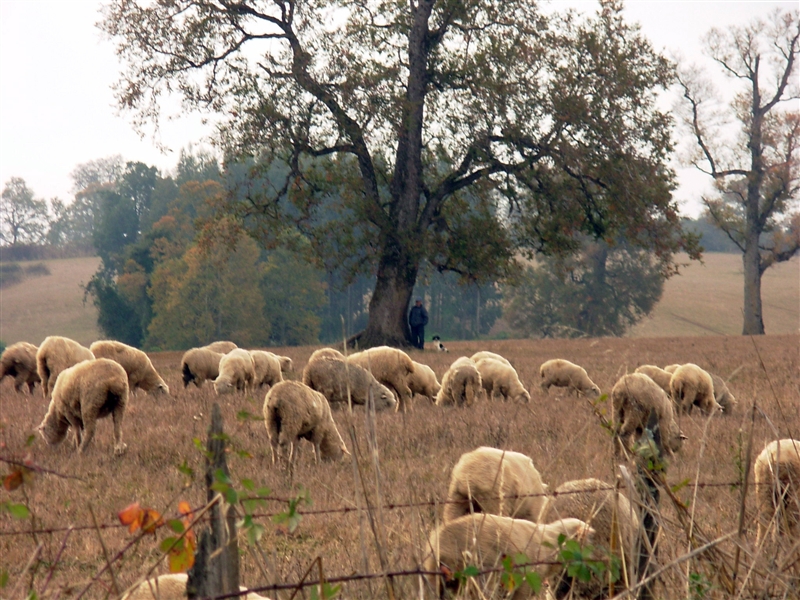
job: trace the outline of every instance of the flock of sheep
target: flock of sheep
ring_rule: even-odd
[[[186,351],[180,364],[184,387],[212,380],[216,394],[251,393],[267,387],[263,410],[274,462],[291,466],[302,438],[312,442],[316,460],[340,460],[349,453],[332,416],[331,406],[365,405],[374,410],[408,410],[415,393],[438,405],[469,406],[483,398],[527,403],[532,399],[510,362],[498,354],[485,351],[455,360],[439,381],[432,368],[414,361],[402,350],[382,346],[346,356],[330,347],[313,352],[298,382],[283,378],[292,368],[291,359],[263,351],[247,351],[228,341]],[[613,486],[595,479],[566,482],[551,495],[531,459],[523,454],[485,447],[464,454],[453,469],[442,524],[431,533],[425,567],[429,571],[464,569],[468,562],[487,568],[497,567],[503,556],[524,553],[544,579],[559,575],[556,557],[558,536],[591,542],[599,559],[615,554],[622,568],[621,585],[629,582],[642,530],[640,516],[633,502]],[[122,440],[122,422],[130,391],[137,388],[156,394],[169,394],[169,389],[144,352],[116,341],[99,341],[86,348],[70,339],[51,335],[39,347],[23,342],[9,346],[0,358],[0,379],[10,375],[18,392],[26,383],[30,392],[38,382],[51,403],[39,429],[48,444],[59,444],[73,428],[80,452],[84,451],[93,438],[97,419],[112,416],[116,455],[127,449]],[[665,451],[677,454],[684,440],[675,415],[692,411],[695,406],[704,413],[733,411],[736,401],[724,381],[693,364],[674,365],[663,368],[647,365],[619,378],[609,394],[617,455],[642,434],[650,418],[657,417]],[[758,509],[758,540],[763,539],[772,523],[776,535],[800,536],[800,441],[788,439],[771,442],[758,457],[754,467]],[[561,358],[542,363],[539,372],[541,389],[546,393],[552,386],[568,388],[593,400],[602,394],[583,368]],[[570,592],[586,598],[604,594],[603,583],[595,579],[589,582],[556,582],[556,596]],[[532,592],[524,585],[515,591],[514,597],[525,597]],[[438,587],[442,579],[436,576],[431,583]]]

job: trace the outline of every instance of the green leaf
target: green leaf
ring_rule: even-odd
[[[537,572],[533,571],[528,571],[525,576],[526,581],[536,595],[540,592],[542,585],[541,577]]]
[[[1,572],[0,570],[0,589],[6,587],[8,583],[9,579],[9,574],[6,570],[2,570]]]
[[[26,448],[30,446],[35,442],[36,438],[35,434],[30,434],[26,439],[25,444]]]
[[[177,468],[179,472],[191,479],[193,479],[195,475],[194,470],[188,466],[188,465],[185,459]]]
[[[27,506],[23,504],[9,503],[6,505],[9,512],[13,518],[18,519],[25,519],[30,516],[30,512]]]
[[[179,534],[183,533],[185,529],[183,522],[179,519],[172,519],[167,521],[167,525],[175,532]]]
[[[689,478],[685,478],[685,479],[671,487],[672,492],[675,493],[679,492],[679,491],[691,483]]]
[[[480,570],[474,565],[469,565],[460,573],[466,577],[476,577],[480,574]]]
[[[254,482],[250,479],[242,479],[241,482],[242,487],[249,491],[253,491],[255,487]]]

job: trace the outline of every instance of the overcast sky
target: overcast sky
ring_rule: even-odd
[[[174,169],[180,148],[202,145],[205,132],[198,116],[191,116],[161,124],[160,137],[140,139],[130,126],[130,116],[118,115],[110,87],[118,78],[120,68],[111,45],[95,27],[101,2],[94,0],[0,0],[0,184],[4,185],[13,176],[22,177],[38,197],[72,200],[70,172],[80,163],[116,154],[167,170]],[[784,2],[676,1],[627,0],[626,9],[630,21],[637,21],[656,48],[670,56],[675,50],[694,61],[702,62],[700,39],[710,28],[745,23],[752,18],[769,14],[776,8],[790,9],[797,6],[797,0]],[[680,185],[677,196],[687,214],[696,215],[699,211],[698,196],[708,184],[706,177],[689,169],[679,169]],[[552,4],[573,6],[585,11],[594,11],[598,5],[595,1],[557,0]],[[159,143],[169,149],[165,152],[158,149]]]

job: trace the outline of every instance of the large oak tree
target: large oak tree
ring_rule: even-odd
[[[719,195],[704,199],[709,215],[743,253],[744,289],[744,311],[743,334],[765,334],[762,314],[761,281],[763,273],[775,263],[788,260],[800,250],[800,217],[798,193],[800,189],[800,114],[797,110],[800,88],[798,81],[798,59],[800,55],[800,13],[796,11],[774,12],[768,19],[757,19],[746,25],[723,30],[713,29],[705,39],[708,53],[736,90],[728,106],[719,106],[707,77],[694,68],[685,67],[679,78],[688,107],[687,124],[696,140],[697,148],[693,163],[713,178]],[[726,129],[737,132],[732,141]]]
[[[367,327],[358,343],[404,345],[410,337],[405,315],[422,261],[476,281],[503,276],[520,253],[575,251],[583,234],[610,240],[620,238],[655,252],[668,272],[673,251],[686,246],[671,196],[675,177],[666,164],[671,148],[668,117],[657,110],[654,97],[671,80],[671,69],[636,28],[623,21],[621,2],[603,2],[597,14],[587,19],[572,13],[548,14],[532,0],[113,0],[105,9],[101,26],[115,42],[125,69],[117,89],[120,106],[131,111],[142,128],[159,120],[165,97],[179,93],[186,108],[216,114],[219,138],[236,187],[224,209],[266,245],[293,238],[286,229],[297,228],[309,239],[320,263],[353,273],[361,269],[376,274]],[[248,165],[243,177],[229,165]]]

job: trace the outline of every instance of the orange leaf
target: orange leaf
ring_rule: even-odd
[[[163,525],[164,521],[160,513],[159,513],[153,509],[143,509],[142,529],[146,532],[155,535],[155,530]]]
[[[194,546],[187,543],[184,543],[180,549],[175,548],[169,552],[168,560],[169,564],[169,569],[171,573],[183,572],[191,568],[194,564],[195,560],[194,551]]]
[[[4,478],[3,485],[6,490],[10,491],[14,491],[22,485],[23,481],[23,473],[21,469],[16,469],[9,474]]]
[[[181,514],[186,516],[191,517],[192,511],[190,506],[188,502],[184,501],[180,501],[178,505],[178,509]]]
[[[121,523],[128,526],[129,533],[132,533],[141,527],[144,516],[144,511],[140,506],[138,502],[135,502],[118,513],[118,517]]]

